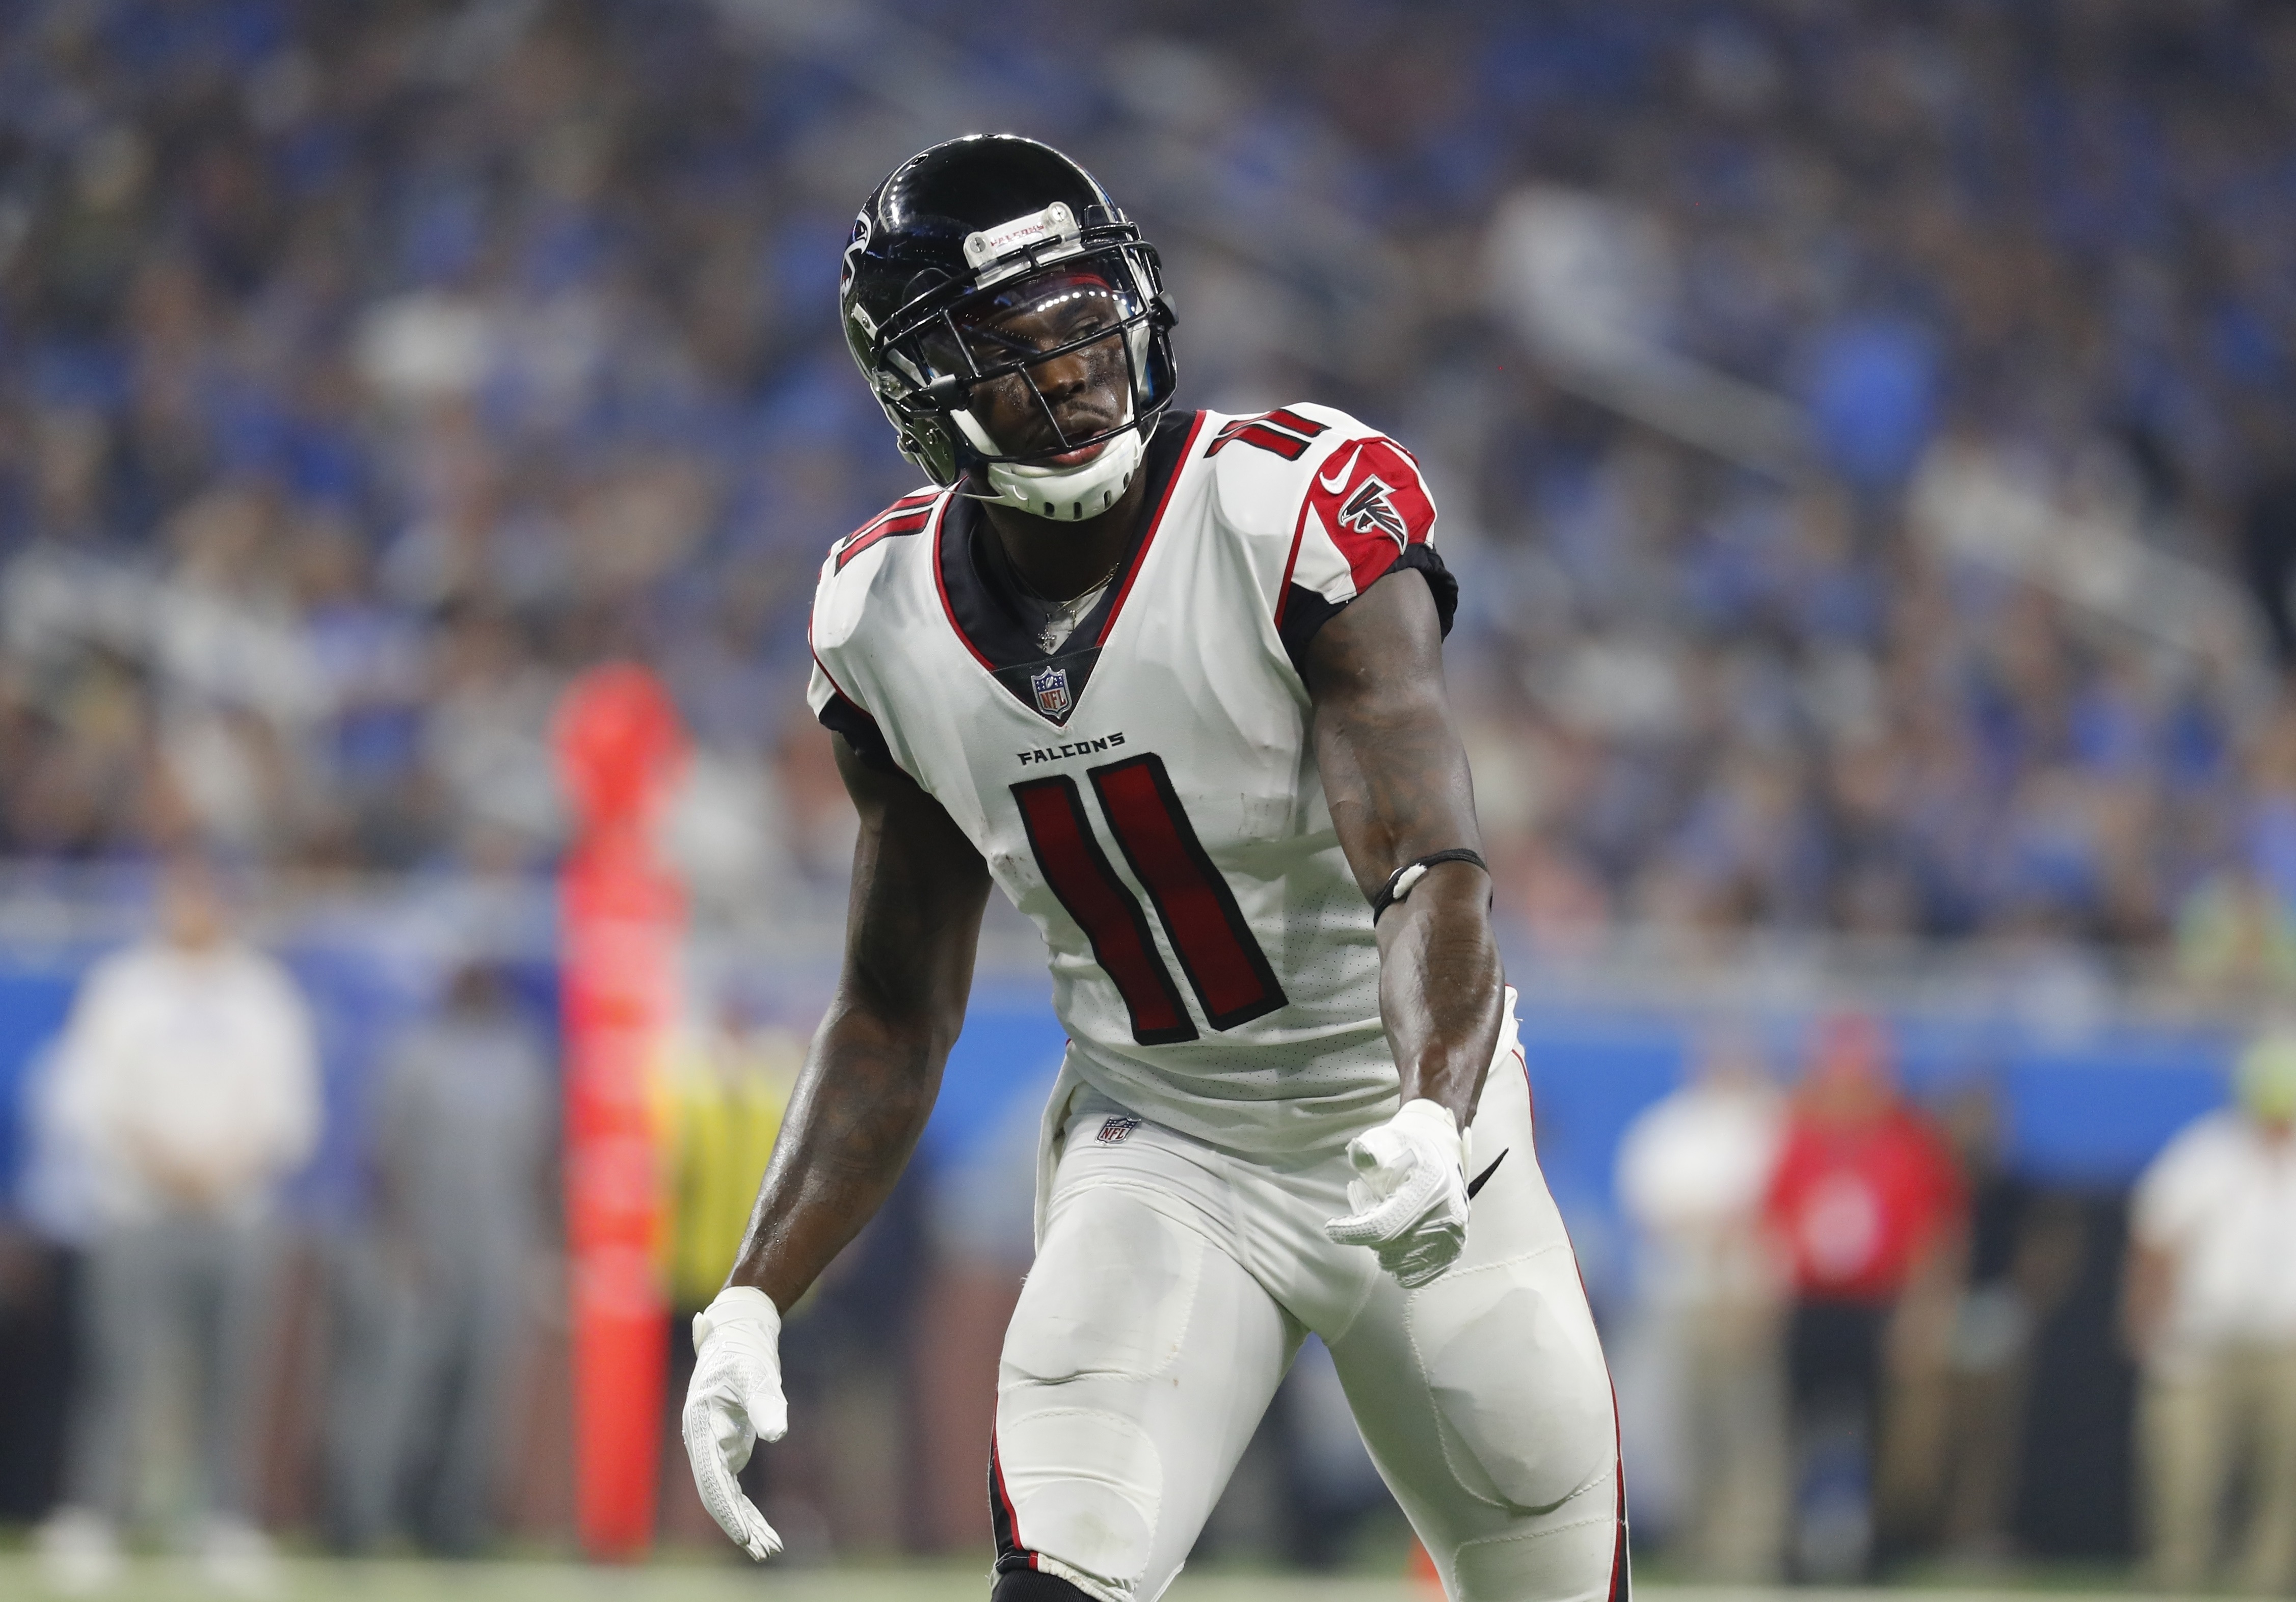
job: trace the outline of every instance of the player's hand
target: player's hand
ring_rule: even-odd
[[[741,1491],[737,1477],[758,1440],[775,1441],[786,1434],[787,1417],[777,1348],[780,1316],[770,1298],[754,1288],[742,1286],[725,1289],[693,1322],[696,1362],[683,1413],[682,1434],[702,1503],[732,1540],[759,1561],[782,1549],[782,1540]]]
[[[1393,1118],[1357,1137],[1348,1148],[1356,1172],[1348,1187],[1351,1214],[1326,1221],[1325,1233],[1335,1244],[1364,1245],[1374,1251],[1382,1267],[1408,1290],[1437,1279],[1464,1251],[1469,1210],[1465,1174],[1470,1132],[1460,1131],[1451,1111],[1429,1098],[1408,1101]]]

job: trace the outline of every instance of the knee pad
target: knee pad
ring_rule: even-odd
[[[1447,1570],[1452,1595],[1468,1602],[1628,1602],[1631,1584],[1623,1526],[1613,1518],[1600,1516],[1547,1529],[1532,1529],[1471,1541],[1453,1554]]]
[[[1049,1409],[1001,1421],[991,1448],[989,1488],[999,1573],[1047,1571],[1088,1581],[1095,1591],[1128,1597],[1149,1565],[1161,1501],[1161,1465],[1153,1443],[1133,1420],[1093,1409]]]
[[[997,1522],[1001,1565],[1010,1566],[1007,1548],[1037,1555],[1038,1566],[1083,1581],[1086,1594],[1128,1595],[1147,1570],[1162,1508],[1164,1465],[1142,1415],[1155,1382],[1177,1363],[1195,1307],[1207,1247],[1201,1236],[1125,1191],[1113,1188],[1083,1198],[1094,1227],[1083,1228],[1076,1213],[1057,1220],[1023,1288],[1004,1346],[992,1460],[992,1508]]]
[[[1033,1569],[1013,1569],[998,1573],[991,1595],[991,1602],[1096,1602],[1089,1595],[1065,1579]]]

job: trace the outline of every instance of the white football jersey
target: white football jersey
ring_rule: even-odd
[[[1310,702],[1300,670],[1314,631],[1370,584],[1401,565],[1424,573],[1447,629],[1457,588],[1430,543],[1435,512],[1412,456],[1397,444],[1335,409],[1303,404],[1255,416],[1168,415],[1154,431],[1142,468],[1151,516],[1103,596],[1049,656],[977,503],[946,489],[911,494],[834,546],[822,570],[811,621],[813,710],[866,760],[899,768],[936,798],[981,853],[998,886],[1044,932],[1072,1072],[1108,1097],[1183,1133],[1243,1153],[1277,1154],[1337,1146],[1395,1111],[1400,1080],[1382,1027],[1373,920],[1332,829],[1309,736]]]

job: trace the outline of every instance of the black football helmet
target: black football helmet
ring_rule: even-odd
[[[1104,510],[1130,480],[1145,438],[1174,394],[1175,369],[1168,333],[1175,320],[1162,288],[1158,254],[1100,184],[1078,164],[1045,144],[1013,135],[973,135],[934,145],[902,163],[875,190],[859,213],[843,258],[840,297],[844,333],[855,359],[897,431],[900,449],[943,487],[973,477],[975,492],[1044,516],[1077,519]],[[1037,383],[1036,366],[1078,353],[1121,366],[1128,415],[1072,437]],[[1005,382],[1023,384],[1045,425],[1024,440],[997,440],[972,407],[976,390]],[[1014,336],[1001,322],[1020,311],[1047,313],[1035,325],[1054,329],[1049,345]],[[1111,447],[1079,466],[1060,467],[1051,458],[1107,441]]]

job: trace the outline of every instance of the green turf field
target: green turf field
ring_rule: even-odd
[[[910,1568],[800,1570],[693,1564],[616,1570],[552,1563],[486,1562],[455,1565],[390,1560],[351,1563],[297,1559],[283,1564],[283,1586],[275,1602],[986,1602],[985,1573],[972,1564]],[[1432,1594],[1402,1581],[1219,1572],[1184,1575],[1168,1595],[1168,1602],[1433,1602]],[[134,1565],[121,1586],[105,1595],[122,1602],[215,1602],[216,1596],[187,1566],[163,1559],[145,1559]],[[1885,1593],[1799,1590],[1790,1591],[1708,1590],[1639,1585],[1640,1602],[1859,1602]],[[1887,1602],[2030,1602],[2044,1593],[2055,1602],[2125,1602],[2126,1592],[1892,1589]],[[0,1596],[11,1602],[34,1602],[47,1596],[29,1553],[0,1552]]]
[[[977,1565],[906,1569],[759,1570],[727,1565],[660,1565],[623,1571],[544,1563],[488,1562],[455,1565],[405,1561],[335,1562],[291,1559],[282,1566],[284,1584],[275,1602],[986,1602],[986,1573]],[[1168,1595],[1173,1602],[1428,1602],[1408,1584],[1353,1579],[1302,1579],[1234,1574],[1183,1578]],[[216,1602],[217,1596],[186,1564],[147,1558],[133,1565],[122,1585],[104,1595],[127,1602]],[[28,1553],[0,1554],[0,1598],[28,1602],[49,1596]]]

